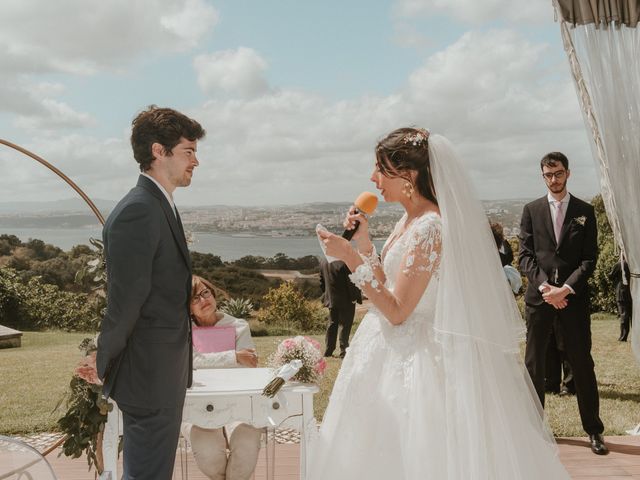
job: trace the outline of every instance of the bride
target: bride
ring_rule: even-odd
[[[310,471],[312,480],[462,479],[466,480],[569,479],[558,458],[554,439],[545,423],[537,397],[519,357],[519,341],[523,333],[522,321],[504,276],[485,214],[450,143],[445,138],[414,127],[392,131],[376,148],[376,166],[371,178],[386,201],[399,202],[406,210],[378,256],[368,234],[367,218],[351,209],[346,224],[361,223],[354,237],[355,250],[347,240],[327,232],[319,232],[328,255],[344,260],[352,272],[351,278],[374,304],[357,330],[337,378],[318,437],[314,442]]]

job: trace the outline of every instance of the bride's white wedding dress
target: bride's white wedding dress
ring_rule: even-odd
[[[415,480],[419,479],[494,480],[557,480],[569,478],[558,459],[555,445],[541,418],[533,391],[518,356],[517,345],[511,350],[500,344],[498,335],[495,343],[449,316],[466,314],[474,323],[473,312],[466,312],[464,279],[476,273],[460,271],[451,276],[446,269],[451,268],[455,259],[446,252],[452,241],[445,210],[452,216],[456,213],[438,197],[443,217],[431,212],[414,220],[400,236],[407,217],[402,218],[382,251],[386,288],[393,292],[396,278],[403,275],[411,277],[415,270],[431,272],[429,282],[413,312],[402,324],[394,326],[373,306],[359,325],[340,370],[318,436],[311,444],[310,479],[315,480]],[[503,284],[490,285],[486,292],[508,290],[504,277],[492,277],[493,269],[489,268],[484,276],[488,281],[499,278]],[[502,273],[499,260],[491,258],[498,272]],[[443,288],[458,291],[444,293]],[[487,296],[486,302],[497,301]]]

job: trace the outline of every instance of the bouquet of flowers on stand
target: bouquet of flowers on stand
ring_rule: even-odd
[[[320,343],[310,337],[296,336],[296,337],[283,340],[268,360],[269,365],[276,370],[274,379],[265,387],[263,394],[272,398],[287,380],[305,383],[317,383],[322,376],[326,368],[326,362],[322,354]]]

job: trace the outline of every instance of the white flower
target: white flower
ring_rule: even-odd
[[[408,255],[406,261],[406,266],[407,268],[412,266],[414,262],[414,255]]]
[[[581,216],[573,219],[575,222],[582,226],[584,226],[586,222],[586,216]]]

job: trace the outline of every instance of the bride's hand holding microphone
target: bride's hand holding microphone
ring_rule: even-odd
[[[335,235],[323,229],[318,231],[319,236],[324,245],[326,255],[340,259],[350,266],[361,262],[358,252],[349,244],[352,239],[356,244],[358,251],[365,254],[370,252],[373,246],[368,231],[368,216],[374,212],[377,206],[378,200],[376,196],[369,192],[363,192],[356,200],[350,209],[346,216],[343,224],[345,229],[342,236]]]
[[[347,214],[343,223],[345,230],[342,236],[348,240],[350,239],[354,241],[356,245],[356,249],[361,253],[369,253],[372,248],[372,244],[369,233],[368,226],[368,216],[362,212],[355,206],[352,206]]]

